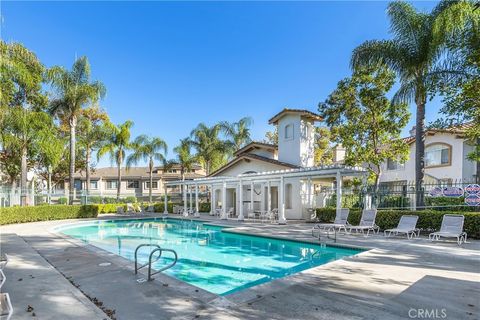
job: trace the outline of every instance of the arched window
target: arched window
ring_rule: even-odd
[[[425,167],[447,166],[451,165],[451,153],[452,149],[451,145],[444,143],[433,143],[426,146],[425,151]]]
[[[293,124],[287,124],[285,127],[285,131],[284,135],[286,140],[294,139],[293,138],[294,132],[293,128]]]
[[[292,209],[292,201],[293,191],[292,184],[289,183],[285,185],[285,208],[288,209]]]

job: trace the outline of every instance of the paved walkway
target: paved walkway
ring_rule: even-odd
[[[51,228],[67,221],[53,221],[1,227],[2,237],[2,250],[16,252],[16,242],[22,242],[29,250],[46,264],[44,258],[89,296],[102,302],[105,309],[114,310],[117,319],[301,319],[407,319],[422,312],[433,310],[440,316],[444,311],[448,319],[480,319],[480,241],[472,241],[460,248],[454,243],[432,244],[424,239],[411,241],[400,239],[385,239],[379,236],[369,237],[345,235],[339,236],[337,243],[375,248],[356,256],[350,257],[229,295],[227,300],[194,288],[162,274],[154,282],[138,283],[133,273],[131,262],[115,255],[74,240],[70,240],[51,232]],[[308,233],[312,225],[301,223],[283,226],[221,221],[235,228],[229,231],[314,241]],[[20,285],[5,288],[19,297],[30,291],[32,300],[17,297],[17,309],[24,318],[26,304],[36,301],[40,288]],[[78,318],[97,319],[99,310],[87,299],[72,303],[83,312],[89,311],[96,315]],[[50,304],[51,319],[63,319],[65,315],[59,304]],[[23,269],[30,265],[42,265],[40,261],[33,260],[29,262],[20,257],[16,268]],[[58,295],[77,296],[80,292],[63,278],[63,283],[70,287],[71,292],[59,291]],[[50,290],[56,292],[58,280],[50,279],[43,284]],[[7,269],[7,279],[17,278],[12,269]],[[27,242],[13,236],[5,236],[6,232],[15,233]],[[111,265],[102,266],[106,261]],[[59,273],[50,267],[61,278]]]
[[[1,250],[9,255],[9,262],[4,270],[7,280],[2,288],[2,292],[9,292],[14,310],[14,319],[105,319],[106,315],[99,309],[51,265],[20,237],[15,234],[4,233],[2,229],[1,240]],[[33,308],[31,312],[27,312],[28,305]]]

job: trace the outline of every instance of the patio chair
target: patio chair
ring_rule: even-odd
[[[0,253],[0,270],[3,270],[8,263],[9,259],[7,254],[6,253],[2,253],[1,255]]]
[[[143,206],[141,206],[142,213],[154,213],[155,211],[154,205],[150,204],[149,205],[145,207]]]
[[[357,231],[355,232],[361,231],[363,235],[365,231],[367,231],[367,235],[368,237],[370,231],[374,232],[374,233],[379,231],[379,227],[375,224],[376,215],[377,213],[377,209],[365,209],[367,210],[363,210],[361,220],[359,225],[357,226],[349,226],[349,233],[353,230]]]
[[[227,212],[227,218],[233,217],[231,218],[233,218],[235,214],[234,209],[234,207],[230,207],[228,211]]]
[[[318,230],[318,232],[325,230],[329,231],[333,230],[337,230],[339,231],[343,229],[346,232],[349,225],[348,220],[349,213],[349,209],[347,208],[342,208],[339,210],[337,210],[336,216],[334,222],[335,223],[326,223],[316,224],[312,229],[312,236],[315,236],[314,232]]]
[[[11,302],[10,297],[8,293],[0,293],[0,319],[9,320],[11,317],[13,313],[13,308]]]
[[[247,212],[247,219],[253,219],[255,222],[255,220],[257,216],[254,210],[249,209]]]
[[[124,214],[125,212],[124,211],[124,207],[123,206],[119,206],[118,208],[117,206],[117,214]]]
[[[416,226],[419,217],[416,215],[402,215],[398,224],[396,228],[395,228],[384,230],[384,236],[386,237],[390,237],[392,233],[396,235],[400,233],[402,234],[406,234],[407,238],[408,239],[412,239],[414,237],[418,237],[420,232],[420,231]]]
[[[467,233],[463,231],[464,219],[464,215],[446,214],[443,217],[441,226],[440,231],[431,233],[429,235],[429,240],[433,241],[438,240],[442,237],[458,238],[457,239],[458,246],[462,244],[462,242],[467,242]]]
[[[127,203],[127,208],[126,213],[135,213],[136,211],[134,205],[131,203]]]
[[[0,290],[1,288],[5,282],[6,281],[6,277],[4,273],[3,274],[3,270],[0,270]]]

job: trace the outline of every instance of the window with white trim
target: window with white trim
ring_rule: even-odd
[[[446,166],[451,165],[451,146],[447,144],[441,143],[430,144],[430,145],[426,146],[425,151],[425,167]]]

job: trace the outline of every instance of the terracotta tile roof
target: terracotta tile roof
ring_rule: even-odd
[[[425,135],[433,135],[436,133],[445,133],[458,134],[462,134],[467,130],[473,127],[475,122],[471,121],[473,122],[468,122],[442,129],[429,129],[425,131]],[[411,144],[415,142],[415,136],[404,137],[403,139],[406,143]]]
[[[241,160],[246,158],[248,159],[252,159],[270,163],[275,165],[282,166],[288,168],[301,168],[298,166],[294,165],[284,162],[254,154],[246,153],[242,153],[244,154],[241,154],[237,157],[233,159],[225,165],[209,175],[209,177],[215,176],[229,168],[240,161]]]
[[[135,178],[149,178],[149,167],[132,167],[127,170],[124,166],[121,169],[122,179]],[[93,168],[91,174],[91,178],[111,178],[115,179],[118,175],[118,171],[117,167],[104,167],[102,168]],[[169,176],[176,177],[180,174],[178,165],[171,168],[178,171],[175,173],[165,173],[165,175],[162,171],[155,173],[155,172],[162,169],[161,165],[160,167],[155,167],[153,175],[154,178],[169,177]],[[203,177],[204,175],[196,173],[186,173],[185,176],[190,179],[190,178]],[[85,178],[85,171],[83,170],[75,173],[74,176],[76,178]],[[202,167],[196,164],[193,168],[197,170],[201,169]]]
[[[278,149],[278,146],[274,144],[271,144],[262,142],[252,141],[252,142],[241,148],[237,150],[234,154],[236,156],[240,154],[245,153],[250,150],[254,148],[267,149],[274,149],[274,150]]]
[[[319,115],[315,113],[308,110],[300,109],[296,109],[284,108],[283,110],[274,116],[269,120],[269,124],[276,124],[280,118],[287,114],[299,114],[303,117],[306,117],[311,119],[315,121],[319,121],[324,120]]]

